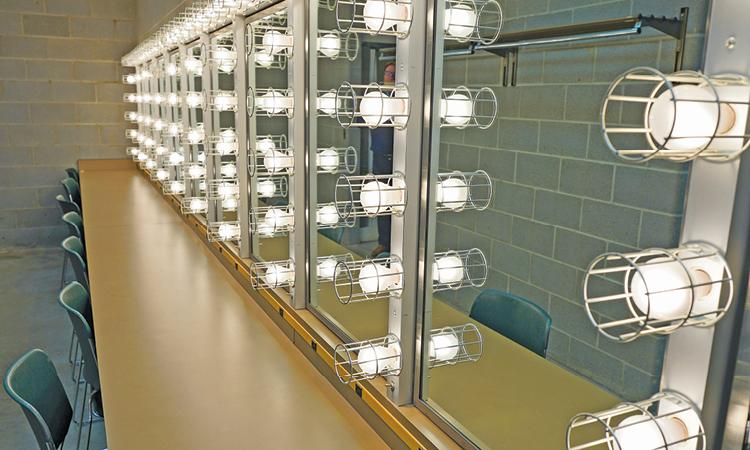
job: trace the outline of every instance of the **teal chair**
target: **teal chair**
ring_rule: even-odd
[[[71,178],[75,180],[76,182],[80,184],[80,177],[77,168],[72,167],[70,168],[65,169],[66,174]]]
[[[80,214],[81,212],[77,204],[65,198],[65,196],[58,194],[56,197],[56,201],[57,201],[63,215],[64,214],[70,212],[76,212]]]
[[[71,423],[73,412],[61,381],[48,355],[43,350],[35,349],[30,351],[17,360],[8,370],[4,379],[4,388],[12,400],[19,404],[31,427],[40,449],[45,450],[55,450],[62,446]]]
[[[95,417],[104,418],[104,413],[101,395],[101,388],[98,370],[98,363],[96,353],[91,304],[88,291],[79,282],[72,282],[61,291],[58,302],[66,310],[79,343],[83,362],[82,369],[79,374],[85,381],[79,420],[78,441],[79,447],[81,438],[83,426],[88,422],[88,431],[86,448],[88,449],[90,442],[91,430]],[[88,404],[88,420],[84,423],[84,413],[86,408]],[[78,386],[73,404],[77,404],[79,392]],[[91,391],[87,398],[86,396],[90,387]]]
[[[552,321],[548,313],[536,304],[528,300],[509,293],[493,289],[488,289],[479,294],[472,305],[469,316],[473,319],[543,357],[546,355]]]
[[[74,271],[76,280],[87,289],[89,289],[89,283],[87,270],[87,266],[83,244],[81,240],[78,236],[70,236],[61,242],[62,247],[68,256]]]
[[[81,198],[80,187],[78,183],[75,179],[69,177],[60,181],[67,195],[69,200],[73,202],[78,206],[79,210],[82,210]]]
[[[79,213],[75,212],[68,212],[62,216],[63,223],[64,221],[68,227],[70,236],[77,236],[81,241],[83,245],[83,256],[85,261],[85,240],[84,233],[83,220]]]

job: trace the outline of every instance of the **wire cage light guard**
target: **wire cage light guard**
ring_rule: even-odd
[[[331,105],[336,107],[336,119],[343,128],[356,127],[366,127],[370,128],[387,127],[402,129],[406,127],[410,112],[410,100],[407,86],[401,82],[391,85],[372,83],[365,85],[354,85],[345,81],[338,89]]]
[[[334,11],[336,7],[337,0],[318,0],[318,4],[319,8],[324,9],[326,9],[330,11]]]
[[[269,117],[283,117],[292,118],[294,111],[294,96],[291,88],[280,89],[270,88],[256,88],[248,87],[247,106],[248,115],[252,117],[255,115]]]
[[[185,102],[188,108],[195,109],[203,109],[206,104],[206,99],[204,93],[199,91],[187,91],[184,96]]]
[[[251,232],[256,233],[262,238],[266,238],[286,235],[294,230],[294,207],[290,205],[288,206],[277,206],[257,207],[250,210],[250,224]]]
[[[285,287],[289,288],[294,286],[295,277],[294,262],[291,258],[287,260],[267,262],[254,262],[251,266],[251,280],[252,286],[256,289],[275,289]]]
[[[239,150],[239,145],[236,132],[233,128],[225,128],[208,137],[207,154],[210,156],[234,156],[238,154]]]
[[[609,410],[593,413],[582,413],[575,416],[569,423],[566,435],[567,450],[655,450],[659,449],[706,450],[706,440],[704,428],[700,418],[700,412],[695,404],[682,394],[674,391],[661,391],[645,401],[633,402],[625,402]]]
[[[318,90],[317,99],[317,109],[319,116],[334,118],[336,117],[337,109],[339,108],[340,102],[337,96],[337,90],[333,89],[327,90]]]
[[[267,176],[282,175],[292,175],[294,167],[294,150],[291,148],[276,148],[272,150],[261,151],[256,149],[251,149],[248,160],[250,175]]]
[[[483,351],[483,339],[481,333],[474,324],[468,323],[463,325],[445,327],[431,330],[428,345],[428,355],[429,367],[433,368],[448,365],[453,365],[464,362],[475,362],[479,360]]]
[[[259,177],[257,180],[257,184],[256,191],[259,198],[286,198],[288,195],[288,182],[286,176],[271,176],[267,177]]]
[[[441,120],[441,127],[451,127],[460,129],[471,128],[487,129],[492,126],[495,121],[498,110],[498,103],[495,93],[489,87],[475,88],[470,88],[463,86],[452,88],[443,88],[442,92],[440,116]]]
[[[334,273],[334,290],[337,298],[343,304],[386,299],[400,296],[402,292],[404,271],[400,258],[394,255],[388,257],[351,261],[338,261]]]
[[[356,218],[353,214],[346,217],[342,217],[339,215],[337,206],[335,202],[331,202],[327,203],[321,203],[317,205],[316,214],[317,229],[329,229],[342,227],[346,227],[350,228],[355,226],[356,222]]]
[[[748,106],[750,102],[750,85],[746,77],[733,75],[709,76],[693,71],[684,71],[666,75],[655,69],[647,67],[637,67],[626,72],[615,79],[608,90],[602,106],[601,123],[605,143],[614,154],[625,160],[643,162],[652,159],[665,159],[678,162],[689,161],[699,157],[712,161],[724,161],[733,159],[743,152],[750,144],[748,137]]]
[[[181,138],[183,145],[199,145],[204,143],[205,137],[205,130],[202,123],[197,125],[189,128],[183,132]]]
[[[231,241],[236,242],[240,240],[240,225],[238,221],[227,221],[225,222],[209,222],[207,228],[207,237],[209,242],[224,242]]]
[[[401,38],[408,36],[411,27],[412,17],[412,0],[336,0],[336,19],[339,30],[343,32],[351,32],[375,35],[386,35]]]
[[[181,136],[183,130],[181,122],[172,122],[167,124],[165,128],[164,134],[168,137],[176,138]]]
[[[433,292],[448,290],[456,290],[465,287],[480,287],[484,285],[486,281],[488,273],[488,266],[486,258],[482,251],[476,248],[466,250],[450,251],[435,253],[432,266]]]
[[[488,45],[494,43],[500,35],[503,23],[503,10],[496,0],[445,0],[444,33],[445,39],[457,41],[462,43],[471,42]]]
[[[458,212],[466,210],[485,210],[490,204],[493,192],[492,181],[487,173],[481,169],[473,172],[462,172],[456,171],[443,173],[439,173],[435,192],[436,200],[436,211],[451,211]]]
[[[248,141],[248,151],[254,151],[260,153],[266,153],[269,151],[279,149],[288,149],[288,141],[286,135],[281,134],[279,135],[260,135],[256,137],[255,142],[253,147]]]
[[[189,163],[182,166],[183,178],[187,180],[198,180],[206,178],[206,166],[201,163]]]
[[[174,191],[170,183],[171,181],[170,179],[171,175],[169,169],[162,167],[158,167],[151,175],[151,180],[155,181],[159,181],[163,183],[162,188],[163,193],[166,195],[177,193],[181,193],[176,190]],[[175,188],[178,189],[180,185],[176,185]],[[182,191],[184,192],[184,183]]]
[[[173,167],[178,171],[182,172],[181,166],[185,165],[185,156],[182,147],[178,147],[177,151],[168,152],[163,159],[162,163],[164,166]]]
[[[349,252],[348,254],[322,256],[318,256],[316,262],[316,270],[317,280],[319,283],[326,282],[333,282],[335,275],[336,265],[340,262],[350,263],[354,261],[352,256]]]
[[[282,51],[285,44],[292,44],[284,34],[275,34],[281,29],[285,29],[286,21],[285,16],[273,15],[258,24],[248,24],[246,31],[246,56],[248,60],[248,64],[257,68],[284,70],[287,66],[289,56],[286,51]],[[273,48],[263,46],[263,38],[267,27],[275,32],[270,34],[268,39]],[[274,49],[278,51],[273,52]]]
[[[235,91],[225,90],[212,90],[208,92],[208,110],[223,112],[228,111],[236,111],[238,103],[238,100]]]
[[[237,55],[236,50],[230,39],[232,38],[222,37],[215,43],[207,47],[206,58],[209,65],[222,73],[228,74],[233,73],[237,63]]]
[[[219,174],[221,178],[233,179],[237,177],[237,167],[236,163],[232,162],[222,162],[219,168]]]
[[[688,243],[676,249],[652,249],[631,253],[606,253],[596,258],[590,265],[585,276],[583,289],[586,311],[592,323],[602,334],[610,339],[627,342],[644,335],[656,334],[665,335],[687,326],[710,327],[722,318],[731,305],[733,298],[733,281],[728,265],[719,251],[708,244],[700,243]]]
[[[352,145],[347,147],[330,147],[317,149],[316,158],[317,173],[322,174],[342,174],[353,175],[358,169],[358,154],[356,150]]]
[[[406,205],[407,197],[406,185],[403,174],[397,172],[390,175],[369,175],[352,176],[342,175],[338,178],[335,189],[335,202],[339,216],[343,220],[349,222],[350,218],[365,217],[372,217],[386,215],[395,215],[400,216],[403,212]]]
[[[373,379],[377,376],[389,376],[401,374],[401,351],[399,338],[393,334],[389,334],[383,337],[369,340],[337,345],[334,352],[334,369],[340,381],[345,384],[358,381]]]
[[[163,190],[164,194],[171,195],[181,195],[185,193],[185,182],[178,180],[174,180],[170,181],[165,181],[163,185]]]
[[[208,199],[205,197],[183,197],[180,202],[180,209],[182,214],[203,214],[207,213],[208,209]]]
[[[319,30],[317,41],[317,53],[319,57],[327,58],[332,60],[343,59],[354,62],[359,54],[360,43],[358,34],[350,32],[343,33],[337,30]]]
[[[208,180],[208,198],[211,200],[222,200],[230,198],[239,199],[239,181],[236,179],[212,179]]]

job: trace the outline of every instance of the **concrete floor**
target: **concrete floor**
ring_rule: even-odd
[[[0,249],[0,329],[0,371],[4,377],[7,367],[28,350],[39,347],[50,355],[63,382],[71,403],[74,397],[74,384],[71,380],[71,367],[67,360],[68,347],[71,330],[69,319],[57,302],[62,262],[62,250],[55,248],[41,249]],[[26,419],[19,406],[0,390],[0,449],[31,449],[38,447]],[[102,449],[106,447],[106,439],[103,422],[93,424],[91,449]],[[76,449],[77,426],[72,424],[63,448]]]

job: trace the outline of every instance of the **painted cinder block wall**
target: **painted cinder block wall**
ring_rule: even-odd
[[[0,0],[0,248],[12,246],[57,246],[66,234],[54,196],[63,192],[59,182],[64,176],[64,169],[74,165],[79,158],[121,158],[126,144],[124,137],[122,70],[119,63],[122,55],[135,45],[135,0]]]
[[[491,86],[500,100],[499,121],[488,131],[459,131],[443,129],[440,148],[441,171],[485,169],[492,177],[495,191],[493,204],[488,211],[438,215],[438,249],[478,247],[484,251],[490,263],[490,276],[486,286],[508,291],[535,301],[551,314],[553,322],[548,358],[628,399],[641,399],[658,389],[665,339],[649,336],[629,344],[614,343],[598,333],[585,314],[581,289],[584,271],[595,256],[606,251],[619,251],[656,246],[668,248],[678,243],[688,165],[660,162],[632,164],[616,159],[604,144],[599,125],[599,112],[605,90],[615,76],[634,66],[653,66],[667,73],[672,72],[675,42],[652,31],[636,38],[621,38],[545,49],[521,50],[517,87],[501,87],[501,59],[493,55],[446,59],[444,85]],[[690,7],[689,33],[684,69],[698,69],[701,63],[707,6],[705,0],[502,0],[506,32],[645,14],[677,16],[682,5]],[[454,306],[467,313],[478,291],[462,290],[447,296]]]

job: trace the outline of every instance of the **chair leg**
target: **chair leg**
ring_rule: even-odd
[[[82,434],[84,415],[86,402],[85,400],[87,395],[88,389],[88,382],[84,386],[84,392],[82,405],[79,418],[79,423],[77,439],[77,444],[76,449],[80,449],[81,438]]]
[[[74,345],[73,364],[73,374],[71,378],[72,381],[75,381],[75,372],[77,366],[79,371],[79,373],[82,369],[82,360],[78,359],[79,346],[77,342],[76,343],[75,347]]]
[[[91,437],[91,434],[94,421],[92,420],[94,419],[93,414],[93,402],[94,392],[92,388],[92,392],[89,398],[89,419],[87,439],[86,446],[86,450],[89,450]]]
[[[62,289],[63,288],[65,283],[66,271],[68,260],[67,254],[63,253],[63,262],[61,278],[60,285],[60,289]]]
[[[68,361],[71,365],[74,365],[74,361],[73,356],[74,346],[76,342],[75,335],[75,331],[73,330],[72,329],[71,334],[69,346]]]
[[[73,380],[75,384],[75,393],[73,405],[73,410],[74,412],[73,417],[73,421],[78,424],[79,427],[83,425],[79,422],[76,422],[76,417],[75,412],[78,405],[78,399],[80,391],[80,383],[82,376],[82,370],[79,370],[77,378]],[[75,366],[74,369],[75,372]]]

